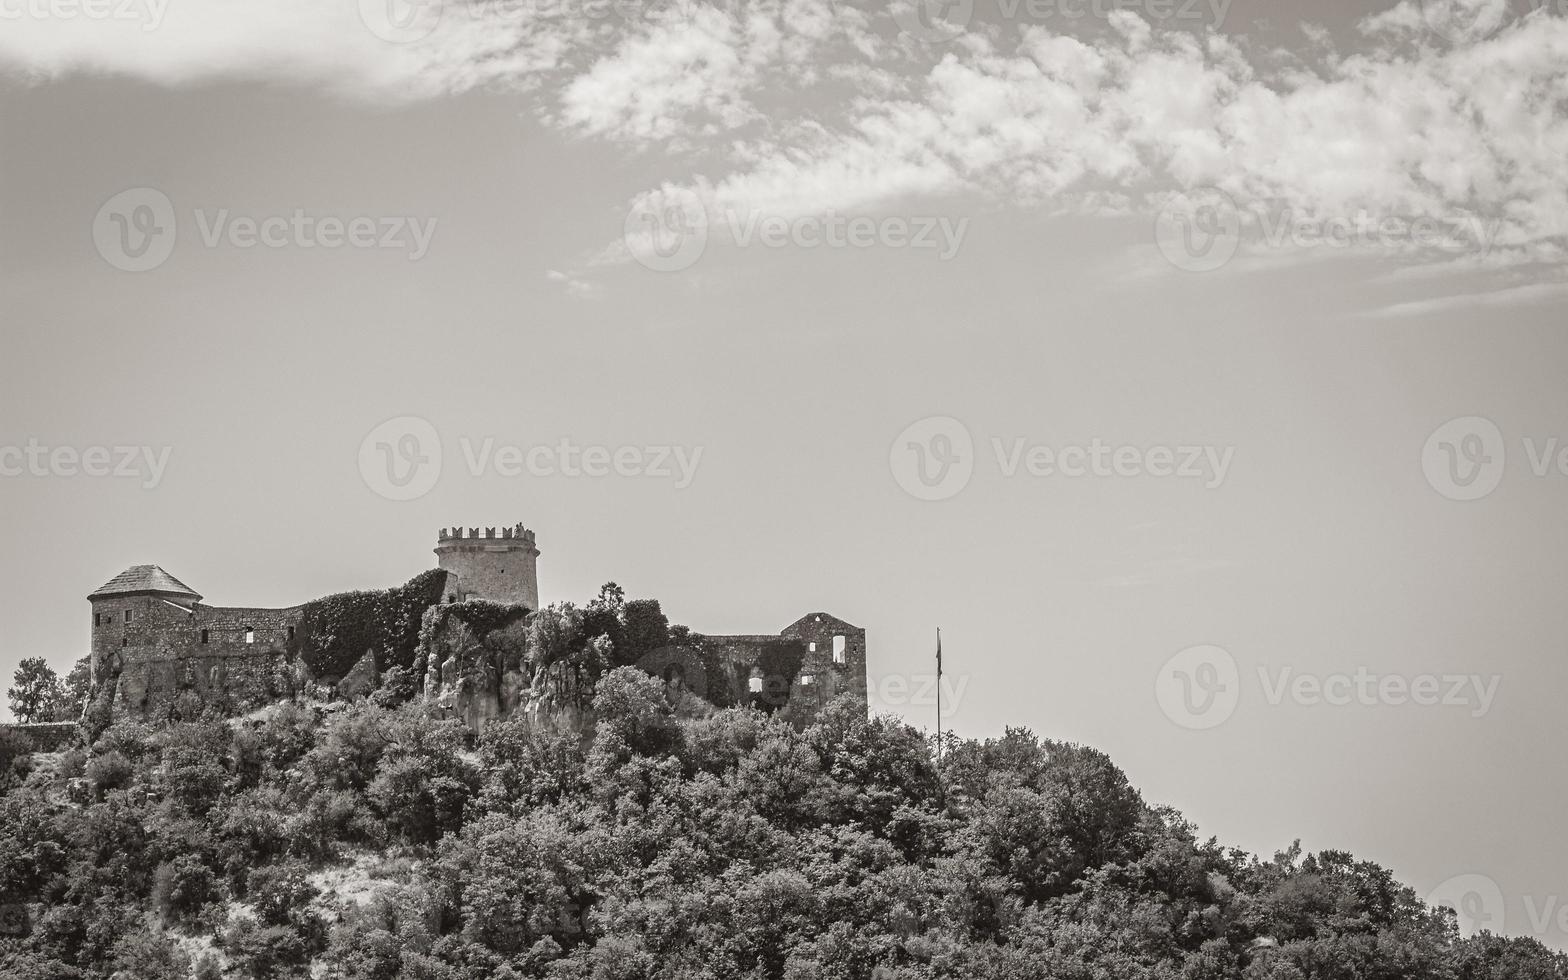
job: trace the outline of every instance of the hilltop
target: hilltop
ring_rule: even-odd
[[[754,708],[670,704],[673,688],[632,667],[602,677],[584,714],[497,720],[476,739],[460,720],[436,717],[429,702],[378,695],[352,704],[284,703],[249,718],[113,724],[88,747],[34,760],[32,773],[15,772],[0,802],[0,977],[34,980],[318,977],[350,980],[496,980],[500,978],[891,980],[986,977],[1001,980],[1279,980],[1365,978],[1568,978],[1568,959],[1531,940],[1458,936],[1451,912],[1430,908],[1377,864],[1334,851],[1305,855],[1294,845],[1264,861],[1204,838],[1175,810],[1150,805],[1102,752],[1017,731],[983,742],[948,739],[940,769],[925,734],[843,698],[802,729]]]

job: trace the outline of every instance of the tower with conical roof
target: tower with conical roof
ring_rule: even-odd
[[[179,620],[188,620],[203,597],[158,565],[133,565],[87,596],[92,608],[91,676],[95,685],[102,674],[103,665],[120,650],[142,645],[154,634],[151,626],[164,624],[172,615]]]

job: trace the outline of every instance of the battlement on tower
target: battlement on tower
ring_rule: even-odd
[[[435,550],[440,568],[449,574],[449,601],[479,599],[524,606],[531,610],[539,609],[536,561],[539,555],[534,532],[519,523],[510,527],[465,528],[461,527],[440,528]]]
[[[522,546],[534,547],[536,543],[534,531],[519,523],[512,527],[491,527],[483,528],[443,527],[439,529],[438,536],[439,545],[458,545],[464,542],[493,541],[513,541]]]

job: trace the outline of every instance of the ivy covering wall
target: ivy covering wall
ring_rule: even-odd
[[[342,678],[367,651],[373,653],[378,672],[393,666],[411,670],[418,649],[422,619],[426,610],[440,603],[445,591],[447,572],[435,568],[418,575],[403,586],[387,590],[347,592],[319,599],[304,606],[302,621],[289,650],[318,678]]]

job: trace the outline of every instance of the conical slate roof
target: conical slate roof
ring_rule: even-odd
[[[152,593],[169,597],[185,598],[198,601],[203,597],[157,565],[139,565],[129,568],[89,595],[89,600],[129,594]]]

